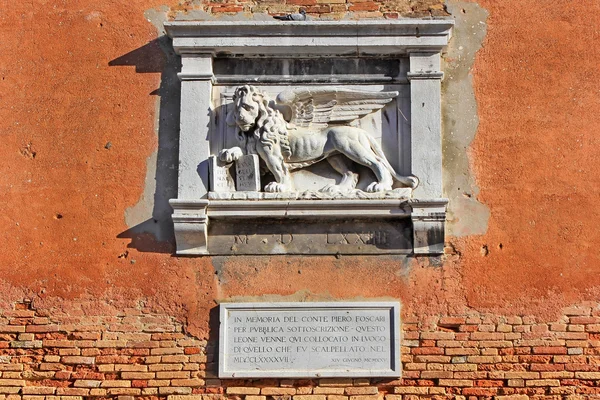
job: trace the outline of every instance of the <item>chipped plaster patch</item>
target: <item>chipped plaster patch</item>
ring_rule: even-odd
[[[443,106],[443,183],[445,195],[449,198],[447,232],[451,236],[481,235],[487,231],[490,212],[487,206],[477,201],[479,190],[470,168],[468,150],[476,134],[479,122],[471,72],[477,51],[481,48],[487,29],[488,12],[476,3],[469,3],[450,0],[447,4],[447,9],[452,15],[456,22],[451,40],[445,55],[445,77],[442,84]]]
[[[143,14],[146,18],[157,30],[157,41],[160,48],[166,56],[166,61],[161,74],[161,82],[155,106],[155,131],[158,138],[158,147],[146,160],[146,173],[143,192],[136,204],[125,211],[125,222],[133,233],[148,233],[154,236],[155,240],[162,242],[172,240],[173,232],[171,217],[172,210],[168,203],[169,198],[176,197],[177,179],[177,153],[179,102],[179,85],[177,75],[179,61],[170,48],[170,41],[165,35],[164,24],[167,20],[168,7],[164,6],[148,10]]]

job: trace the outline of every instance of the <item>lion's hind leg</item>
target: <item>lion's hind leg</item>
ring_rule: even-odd
[[[351,170],[352,166],[352,161],[340,154],[336,154],[327,158],[327,160],[334,169],[342,175],[341,183],[327,185],[320,190],[323,192],[333,193],[342,192],[349,192],[356,188],[358,181],[359,175]]]
[[[392,176],[385,164],[372,150],[368,142],[368,139],[365,138],[366,145],[360,140],[351,140],[343,148],[338,150],[344,154],[353,161],[369,168],[373,171],[378,181],[370,184],[367,188],[367,192],[379,192],[392,190],[393,180]]]

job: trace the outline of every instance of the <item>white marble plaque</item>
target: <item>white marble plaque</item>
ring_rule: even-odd
[[[216,192],[231,192],[235,191],[235,185],[233,179],[230,172],[231,164],[224,166],[221,165],[215,156],[210,156],[209,159],[210,179],[211,191]]]
[[[297,377],[302,378],[327,377],[399,377],[401,373],[399,326],[399,302],[322,302],[316,303],[222,303],[220,310],[219,378]]]
[[[257,154],[252,154],[250,155],[242,155],[236,162],[236,187],[238,191],[261,191],[260,183],[259,160]]]

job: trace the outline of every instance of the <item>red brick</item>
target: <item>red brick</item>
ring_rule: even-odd
[[[491,332],[472,332],[470,336],[472,340],[504,340],[505,336],[505,333]]]
[[[459,331],[462,332],[473,332],[477,331],[477,325],[462,325],[459,327]]]
[[[419,355],[443,355],[444,353],[444,349],[442,348],[432,347],[428,347],[422,348],[424,347],[420,347],[418,348],[413,348],[411,351],[412,354]]]
[[[568,307],[563,309],[563,314],[569,316],[573,316],[590,315],[591,311],[591,307],[571,306],[573,307]]]
[[[58,371],[54,374],[54,378],[58,380],[69,380],[71,377],[71,372],[67,371]]]
[[[453,378],[454,373],[451,371],[422,371],[420,377],[426,379],[438,379],[440,378],[449,379]]]
[[[454,332],[442,332],[436,331],[438,332],[425,332],[421,333],[421,339],[436,340],[452,340],[456,337]]]
[[[483,332],[493,332],[496,330],[496,326],[492,324],[482,324],[478,326],[478,331]]]
[[[295,395],[296,393],[296,389],[294,388],[269,387],[268,387],[265,387],[261,389],[261,394],[264,395]]]
[[[445,350],[445,354],[448,355],[478,355],[480,354],[480,350],[475,348],[446,348]]]
[[[462,390],[462,394],[468,396],[493,396],[497,394],[499,389],[495,388],[465,388]]]
[[[194,378],[190,379],[173,379],[171,382],[172,385],[175,386],[198,387],[203,386],[206,382],[202,379]]]
[[[187,355],[195,354],[199,354],[201,353],[201,349],[200,348],[188,347],[189,348],[184,348],[184,354]]]
[[[61,326],[59,325],[27,325],[25,329],[26,332],[37,333],[57,332],[61,331]]]
[[[125,380],[106,380],[101,382],[100,387],[105,388],[124,388],[131,387],[132,383],[131,381]]]
[[[531,364],[530,367],[531,371],[560,371],[565,369],[565,368],[564,364]]]
[[[556,347],[533,347],[533,353],[536,354],[567,354],[567,349],[564,347],[558,347],[554,346]]]
[[[468,387],[473,386],[473,381],[471,380],[446,379],[445,379],[440,379],[439,382],[439,386],[460,387]]]
[[[56,389],[56,394],[62,396],[87,396],[89,393],[89,389],[83,388],[66,388],[60,387]]]
[[[466,323],[466,317],[441,317],[438,323],[439,326],[452,327],[458,326]]]
[[[22,394],[25,395],[51,395],[55,393],[56,389],[55,387],[39,386],[25,386],[23,387],[22,388]]]
[[[499,387],[503,386],[504,381],[502,380],[474,380],[474,385],[478,387]]]
[[[394,393],[399,394],[406,394],[404,395],[411,394],[417,395],[422,394],[428,394],[428,388],[426,387],[395,387],[394,389]]]
[[[549,386],[560,386],[560,381],[556,379],[541,379],[539,380],[527,380],[525,381],[525,385],[529,387],[530,386],[540,387]]]
[[[574,325],[581,324],[581,325],[594,324],[600,323],[600,317],[579,316],[577,317],[572,317],[568,320],[570,320],[570,324]]]
[[[465,372],[455,371],[453,373],[453,378],[456,379],[469,379],[473,380],[478,379],[487,379],[489,373],[485,371],[470,371]]]
[[[135,380],[141,380],[154,379],[155,377],[155,373],[153,372],[121,372],[121,378],[126,380],[130,379]]]
[[[95,359],[92,357],[71,356],[70,356],[65,356],[61,358],[61,360],[64,364],[94,364]]]
[[[480,363],[497,363],[502,361],[502,360],[500,356],[468,356],[467,359],[468,362],[473,363],[479,364]]]
[[[519,371],[508,371],[504,373],[505,380],[506,379],[513,379],[517,378],[524,379],[538,379],[540,378],[540,374],[539,372]]]
[[[547,363],[551,361],[552,360],[552,356],[548,355],[521,355],[518,357],[520,362],[525,363]]]
[[[127,356],[121,356],[110,355],[106,356],[97,356],[96,359],[96,363],[99,364],[124,364],[128,363],[130,358]]]
[[[366,395],[377,394],[378,392],[378,388],[373,386],[368,386],[364,387],[349,387],[345,388],[345,391],[346,395]]]
[[[243,11],[243,6],[238,6],[229,5],[225,6],[216,6],[212,7],[212,12],[219,13],[232,13],[239,12]],[[150,331],[152,330],[147,330]]]
[[[349,6],[349,11],[375,11],[379,10],[379,4],[374,2],[368,1],[369,2],[357,3],[352,4],[354,5]]]
[[[314,5],[318,4],[316,0],[286,0],[286,4],[293,5],[302,5],[307,6]]]

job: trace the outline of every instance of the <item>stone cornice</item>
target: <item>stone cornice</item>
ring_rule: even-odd
[[[455,21],[448,19],[407,19],[401,20],[324,21],[283,22],[275,21],[177,21],[164,23],[167,33],[173,40],[173,47],[178,54],[199,54],[251,56],[293,56],[302,57],[336,55],[353,55],[357,56],[406,54],[413,51],[440,52],[447,44]]]

